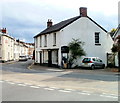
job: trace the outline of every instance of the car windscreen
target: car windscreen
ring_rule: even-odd
[[[92,60],[89,58],[84,58],[82,62],[84,63],[88,63]]]
[[[25,58],[25,56],[18,56],[21,58]]]

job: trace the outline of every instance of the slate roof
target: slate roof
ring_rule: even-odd
[[[68,25],[72,23],[78,19],[82,17],[81,16],[77,16],[72,18],[71,18],[67,20],[63,21],[48,28],[47,28],[35,36],[34,37],[34,38],[44,34],[48,34],[54,32],[56,32],[60,30]],[[93,20],[89,17],[88,16],[86,17],[98,26],[104,31],[107,32],[107,31]]]

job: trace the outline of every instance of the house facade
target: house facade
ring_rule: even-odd
[[[54,25],[52,24],[52,20],[48,20],[47,24],[47,28],[43,31],[38,34],[34,37],[35,41],[35,63],[42,64],[48,64],[48,66],[55,65],[62,67],[62,58],[64,57],[68,58],[69,57],[69,53],[68,52],[64,52],[64,50],[72,40],[74,37],[74,39],[78,39],[78,38],[83,42],[85,43],[83,47],[84,51],[86,52],[86,56],[89,57],[99,57],[102,59],[106,66],[107,66],[107,53],[111,53],[111,49],[113,44],[113,41],[111,37],[104,28],[103,28],[93,20],[89,17],[87,15],[87,8],[83,7],[82,7],[78,10],[80,11],[80,15],[66,20]],[[78,58],[76,65],[80,66],[82,58]]]
[[[7,30],[6,32],[6,28],[3,28],[0,33],[0,61],[9,61],[14,60],[14,38],[8,35]]]
[[[15,60],[19,60],[19,56],[28,56],[31,52],[31,56],[32,54],[33,51],[32,51],[34,47],[34,44],[31,48],[31,44],[33,43],[26,43],[22,41],[18,40],[17,40],[9,35],[6,29],[7,28],[4,28],[0,29],[0,61],[3,62],[11,61]]]
[[[31,56],[33,55],[34,47],[34,43],[26,43],[26,45],[28,48],[28,55]]]

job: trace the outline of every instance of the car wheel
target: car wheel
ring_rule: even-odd
[[[94,70],[95,68],[95,66],[93,65],[91,65],[91,69]]]
[[[102,68],[103,70],[105,67],[105,65],[103,65]]]

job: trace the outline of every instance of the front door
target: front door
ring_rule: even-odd
[[[50,66],[51,68],[52,64],[52,51],[50,49],[48,52],[48,66]]]
[[[42,63],[42,53],[40,51],[40,66]]]

